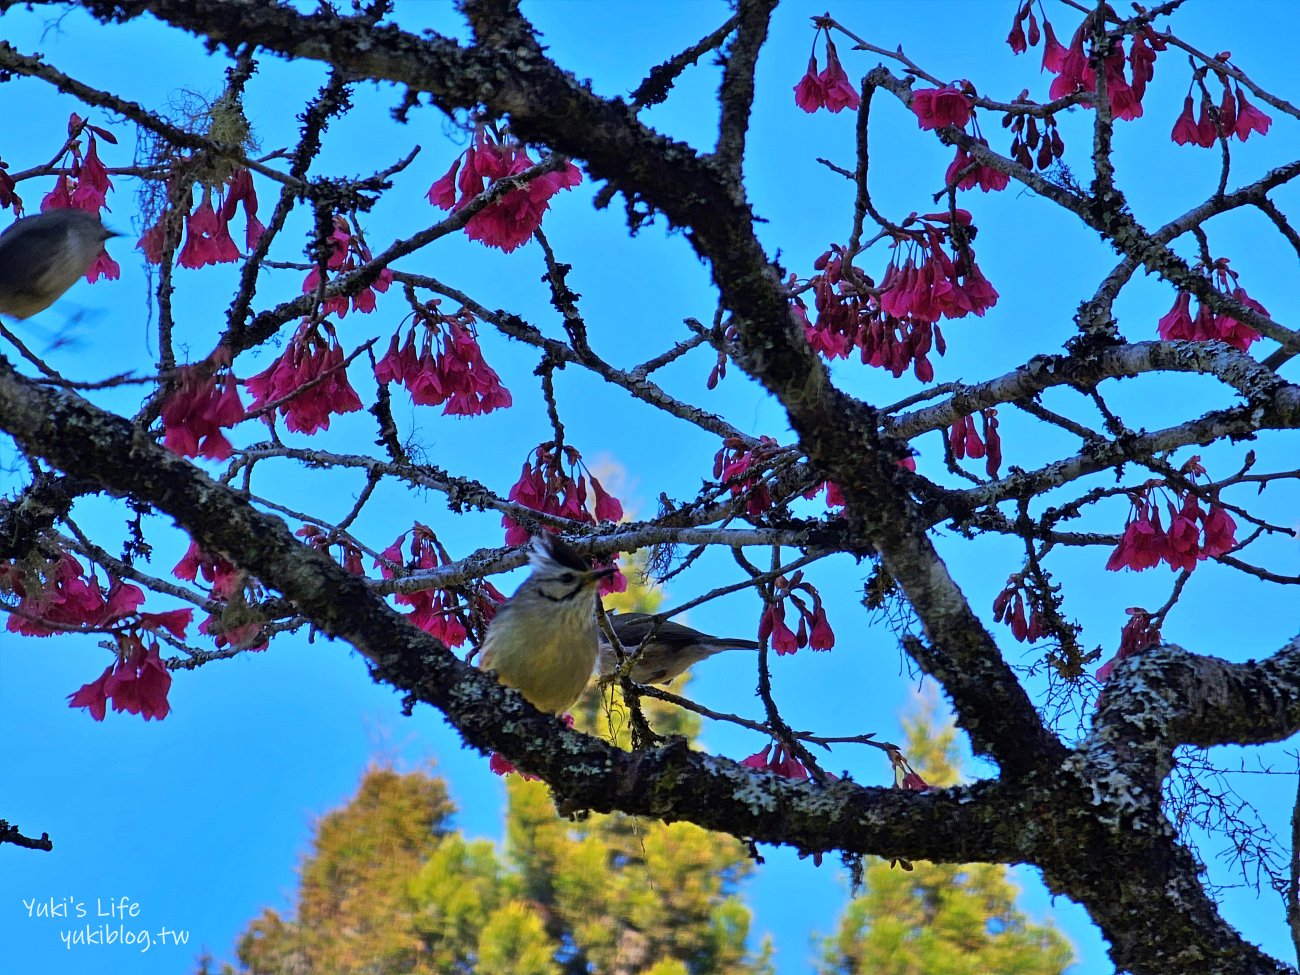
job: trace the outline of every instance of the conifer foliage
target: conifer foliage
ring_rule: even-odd
[[[1005,866],[994,864],[937,864],[926,861],[894,862],[872,857],[865,867],[862,891],[845,908],[834,933],[823,940],[819,972],[823,975],[979,975],[1061,975],[1072,962],[1072,950],[1052,924],[1040,924],[1028,919],[1015,903],[1017,892]],[[904,721],[909,759],[924,771],[930,787],[947,788],[961,781],[953,725],[936,723],[932,701]]]

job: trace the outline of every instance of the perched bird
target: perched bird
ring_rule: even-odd
[[[483,641],[479,667],[495,672],[500,682],[518,690],[539,710],[560,714],[576,703],[594,671],[598,652],[598,631],[595,615],[598,582],[617,571],[614,566],[595,570],[567,544],[552,535],[537,535],[532,541],[529,558],[533,571],[515,593],[498,608]]]
[[[90,267],[103,248],[104,241],[117,234],[104,227],[98,215],[79,209],[59,208],[17,220],[0,234],[0,313],[23,319],[42,311],[64,294]]]
[[[708,635],[687,626],[669,621],[654,625],[655,617],[641,613],[620,613],[610,615],[611,626],[628,654],[637,654],[629,676],[636,684],[668,683],[696,663],[725,650],[736,649],[757,650],[759,642],[737,638],[721,638]],[[614,648],[601,636],[599,671],[602,678],[613,674],[619,664]]]

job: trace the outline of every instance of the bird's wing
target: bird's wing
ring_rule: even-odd
[[[655,632],[655,640],[664,642],[684,644],[694,642],[712,645],[720,649],[756,649],[760,646],[756,641],[738,638],[722,638],[703,633],[685,625],[670,621],[666,621],[659,624]],[[636,646],[648,635],[654,619],[650,614],[638,613],[621,613],[610,616],[611,623],[624,646]]]
[[[31,293],[38,282],[50,271],[56,257],[62,253],[67,231],[62,225],[56,227],[39,225],[24,227],[22,234],[9,234],[15,223],[0,235],[0,293]],[[33,258],[35,254],[45,255],[45,259],[39,261]]]

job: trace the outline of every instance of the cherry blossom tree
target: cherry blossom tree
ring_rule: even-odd
[[[1030,67],[1020,94],[986,93],[864,33],[869,7],[812,17],[810,62],[782,64],[790,86],[765,111],[836,114],[854,134],[851,160],[807,159],[840,181],[840,198],[815,202],[832,238],[815,260],[793,263],[766,236],[747,187],[763,161],[746,152],[776,0],[740,0],[712,31],[652,69],[628,97],[603,97],[553,58],[516,1],[461,0],[465,36],[407,27],[400,4],[372,0],[349,11],[170,0],[83,0],[106,39],[147,15],[203,41],[227,72],[220,96],[184,111],[137,103],[4,43],[3,72],[55,85],[80,101],[60,148],[0,145],[4,158],[42,161],[0,173],[0,204],[18,213],[66,206],[130,217],[124,185],[140,185],[137,252],[109,250],[151,268],[151,343],[96,375],[66,375],[4,324],[0,419],[29,475],[0,505],[0,581],[11,634],[98,633],[112,650],[108,667],[68,696],[96,721],[113,711],[165,720],[174,683],[308,627],[356,649],[407,705],[440,710],[469,745],[547,781],[561,813],[610,810],[699,826],[816,855],[1035,865],[1050,890],[1082,905],[1107,937],[1115,967],[1140,973],[1289,971],[1225,922],[1187,835],[1189,749],[1282,742],[1300,729],[1300,641],[1269,648],[1255,661],[1229,647],[1168,645],[1161,635],[1193,578],[1246,573],[1284,601],[1300,580],[1267,559],[1293,531],[1258,495],[1294,492],[1300,387],[1285,378],[1300,337],[1249,271],[1257,256],[1215,247],[1219,224],[1244,212],[1258,218],[1252,250],[1300,254],[1300,237],[1278,202],[1300,174],[1300,159],[1242,174],[1233,154],[1292,125],[1300,108],[1252,80],[1245,56],[1205,52],[1178,33],[1179,0],[1148,9],[1027,2],[1015,10],[1007,45]],[[691,603],[739,590],[753,593],[759,720],[618,678],[634,730],[630,752],[564,726],[465,661],[504,597],[490,577],[524,564],[523,543],[535,532],[558,532],[597,563],[648,550],[654,575],[670,577],[713,549],[734,556],[734,574]],[[770,662],[782,655],[830,650],[872,620],[894,634],[909,664],[941,686],[973,750],[997,771],[972,785],[934,789],[902,750],[863,728],[799,731],[784,717]],[[664,225],[682,236],[711,279],[714,307],[654,335],[659,351],[637,364],[621,355],[616,331],[590,317],[545,229],[550,215],[593,184],[595,205],[636,237]],[[1030,206],[1059,211],[1115,259],[1098,280],[1078,280],[1074,323],[1048,330],[1016,367],[967,378],[943,374],[948,345],[998,345],[1026,326],[996,317],[1004,294],[1036,287],[1032,276],[986,277],[974,198],[1024,214],[1026,248],[1044,250]],[[600,447],[571,440],[562,385],[578,373],[602,402],[628,397],[657,414],[665,468],[693,463],[673,448],[675,428],[707,433],[717,451],[695,496],[662,494],[656,514],[632,520],[586,459]],[[467,425],[523,408],[492,362],[506,346],[530,350],[546,436],[486,444],[523,465],[512,487],[475,479],[475,456],[432,456],[404,424],[408,406]],[[1157,226],[1126,184],[1135,162],[1116,147],[1125,127],[1143,127],[1220,163],[1217,184]],[[544,281],[555,325],[511,311],[512,281],[480,293],[431,273],[441,246],[463,238],[486,253],[523,251]],[[1099,573],[1162,574],[1167,599],[1111,609],[1112,631],[1086,639],[1055,565],[1079,556]],[[327,79],[299,113],[296,142],[267,152],[243,102],[274,59],[322,67]],[[442,498],[445,520],[488,513],[495,537],[457,553],[419,519],[394,540],[361,531],[376,496],[392,489]],[[909,214],[881,201],[873,168],[896,147],[873,140],[880,113],[897,109],[914,120],[913,135],[951,150],[947,171],[914,172]],[[347,121],[356,87],[377,81],[394,111],[376,170],[349,177],[328,166],[329,129]],[[751,757],[713,755],[657,734],[638,709],[646,695],[760,732],[771,741]],[[714,144],[696,147],[656,130],[648,115],[709,58],[721,65]],[[947,554],[955,538],[1014,539],[1021,554],[991,606],[973,603]],[[749,381],[779,404],[789,427],[754,436],[709,402],[716,388]],[[859,564],[867,574],[858,620],[828,612],[819,570]],[[79,524],[79,501],[111,497],[130,531],[117,555]],[[865,785],[824,768],[828,745],[873,749],[892,784]],[[173,519],[191,543],[175,567],[151,561],[144,517]],[[1163,118],[1144,106],[1158,66],[1162,82],[1189,85],[1182,114]],[[413,122],[439,112],[461,141],[417,152]],[[1136,381],[1177,418],[1149,429],[1120,380]],[[436,154],[424,200],[395,197],[414,162]],[[1164,317],[1126,312],[1145,277],[1162,288]],[[1299,931],[1296,871],[1281,851],[1276,883]],[[358,484],[344,516],[319,514],[340,474]],[[406,235],[373,234],[371,212],[396,199]],[[198,332],[176,309],[185,288],[209,288]],[[100,159],[131,128],[145,135],[130,165]],[[108,408],[104,397],[144,385],[137,409]],[[87,276],[112,280],[120,269],[106,253]],[[1197,397],[1168,392],[1179,377],[1199,381]],[[1,839],[48,847],[7,823]],[[277,489],[283,464],[298,469],[293,491]],[[373,450],[334,435],[366,428]]]

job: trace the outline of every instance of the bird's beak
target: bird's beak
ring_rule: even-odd
[[[619,570],[616,564],[611,566],[593,570],[592,569],[591,576],[593,580],[601,580],[611,576]]]

